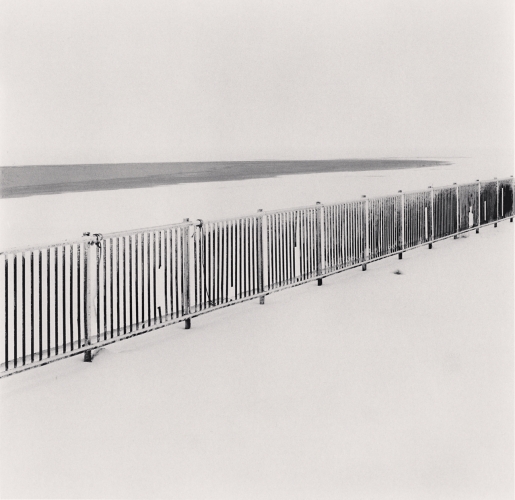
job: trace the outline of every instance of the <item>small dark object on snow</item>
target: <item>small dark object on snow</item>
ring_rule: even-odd
[[[400,270],[396,270],[395,272],[394,270],[394,274],[399,275],[403,274],[402,273]]]

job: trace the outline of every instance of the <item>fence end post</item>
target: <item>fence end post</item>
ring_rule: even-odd
[[[493,178],[496,182],[496,220],[494,223],[494,228],[498,227],[497,226],[497,222],[499,219],[499,182],[497,179],[497,177]]]
[[[183,315],[186,315],[190,313],[190,307],[191,299],[190,295],[191,291],[190,282],[190,267],[191,263],[190,254],[190,247],[189,243],[191,224],[181,231],[181,238],[183,246],[182,265],[182,277],[184,285],[182,293]],[[185,321],[185,328],[188,329],[191,327],[191,321],[189,317]],[[182,223],[190,223],[190,218],[184,218]]]
[[[398,255],[399,261],[400,259],[401,261],[404,248],[404,197],[402,193],[402,189],[397,192],[401,195],[401,219],[400,224],[401,222],[400,240],[401,238],[400,244],[401,250]]]
[[[83,284],[84,288],[84,299],[85,303],[84,318],[84,346],[91,346],[92,318],[92,306],[93,302],[92,275],[93,270],[90,264],[90,255],[92,247],[95,246],[98,248],[98,235],[94,235],[97,241],[89,241],[85,243],[84,262],[84,280]],[[91,349],[87,349],[84,353],[84,362],[92,362],[93,358]],[[91,237],[91,232],[84,232],[82,237]]]
[[[475,180],[478,184],[478,219],[477,223],[476,234],[479,234],[480,224],[481,226],[481,184],[480,179]]]
[[[264,291],[264,254],[265,252],[263,248],[264,241],[263,238],[263,209],[259,208],[257,211],[259,215],[257,222],[258,229],[257,236],[257,267],[258,289],[259,293]],[[264,306],[265,302],[265,297],[263,294],[259,299],[259,304]]]
[[[368,228],[368,201],[366,195],[362,195],[362,197],[365,201],[365,223],[363,243],[364,251],[364,260],[367,261],[369,257],[369,251]],[[362,271],[366,271],[367,270],[367,266],[366,262],[362,264]]]
[[[456,234],[454,235],[454,239],[458,239],[459,229],[459,194],[458,187],[457,183],[453,183],[454,186],[456,186]]]
[[[433,248],[434,236],[434,189],[432,185],[428,186],[428,189],[432,190],[431,191],[431,240],[428,244],[428,249],[432,249]]]
[[[316,271],[317,275],[319,276],[323,274],[323,240],[322,242],[323,235],[323,231],[322,226],[323,222],[322,213],[322,205],[320,201],[316,201],[316,250],[317,254]],[[317,278],[317,285],[322,287],[322,278]]]

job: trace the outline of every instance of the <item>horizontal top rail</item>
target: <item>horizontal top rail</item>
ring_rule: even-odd
[[[68,246],[76,245],[84,243],[90,243],[96,241],[92,234],[91,236],[86,236],[78,239],[72,240],[66,240],[56,243],[45,245],[36,245],[25,247],[16,248],[12,248],[4,250],[0,250],[0,255],[12,254],[17,253],[23,253],[32,251],[52,249],[57,247]]]
[[[289,208],[279,209],[264,211],[263,214],[265,215],[269,215],[277,213],[288,212],[292,212],[302,210],[310,210],[315,209],[324,204],[319,204],[302,206]]]
[[[190,220],[185,222],[177,223],[157,226],[145,228],[140,228],[136,229],[117,232],[109,233],[103,233],[100,235],[104,240],[106,239],[115,238],[137,234],[144,232],[150,232],[161,231],[169,229],[184,228],[196,224]]]
[[[202,219],[195,219],[198,221],[202,220],[202,223],[205,224],[228,222],[248,218],[253,218],[280,213],[291,212],[300,210],[315,209],[322,205],[318,204],[316,205],[312,205],[302,206],[290,208],[277,209],[264,211],[257,211],[253,213],[244,215],[237,215],[237,216],[206,220]]]

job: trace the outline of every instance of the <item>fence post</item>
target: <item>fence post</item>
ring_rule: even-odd
[[[187,316],[190,312],[190,270],[189,268],[190,264],[189,245],[190,229],[191,225],[188,225],[181,230],[182,246],[182,260],[183,266],[182,270],[183,274],[183,284],[184,284],[182,301],[183,305],[183,314]],[[185,329],[191,329],[191,318],[185,318]],[[182,220],[185,223],[189,222],[189,217]]]
[[[260,215],[257,220],[258,224],[257,258],[258,284],[258,292],[263,294],[264,290],[264,262],[263,239],[263,215]],[[265,304],[265,295],[261,295],[259,299],[260,306]],[[262,214],[263,209],[258,209],[258,213]]]
[[[322,207],[321,202],[317,201],[316,204],[316,243],[317,261],[316,268],[317,276],[320,276],[322,273]],[[317,280],[317,285],[322,287],[322,278],[319,277]]]
[[[479,179],[477,179],[478,185],[478,221],[477,223],[478,225],[476,229],[476,234],[479,234],[479,231],[481,223],[481,183]]]
[[[458,238],[459,228],[459,194],[458,187],[457,183],[453,183],[454,186],[456,186],[456,233],[454,236],[454,240]]]
[[[96,259],[90,259],[93,246],[97,248],[95,243],[92,241],[88,241],[85,243],[84,262],[84,298],[85,302],[84,329],[84,346],[88,346],[91,345],[92,305],[92,290],[91,281],[92,267],[89,262],[96,262]],[[84,362],[92,362],[92,351],[89,349],[84,352]],[[90,236],[90,233],[83,233],[83,236]]]
[[[401,232],[400,236],[401,242],[401,250],[398,255],[398,258],[401,259],[403,258],[403,254],[405,242],[404,233],[404,206],[405,202],[404,197],[402,190],[397,191],[401,194],[401,203],[400,207],[401,215]]]
[[[499,219],[499,181],[496,179],[498,178],[494,178],[496,181],[496,220],[494,223],[494,228],[498,227],[497,226],[497,222]]]
[[[434,190],[432,186],[429,186],[431,196],[430,200],[431,206],[431,240],[428,245],[428,249],[432,249],[434,240]]]
[[[364,248],[364,257],[365,261],[362,265],[362,271],[367,271],[367,262],[369,258],[369,231],[368,208],[368,200],[365,194],[361,196],[365,199],[364,209],[365,213],[364,218],[364,236],[363,240]]]

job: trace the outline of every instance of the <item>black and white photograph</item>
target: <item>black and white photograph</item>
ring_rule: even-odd
[[[505,0],[0,0],[0,499],[334,500],[510,500],[514,499],[515,361],[514,115],[515,3]]]

